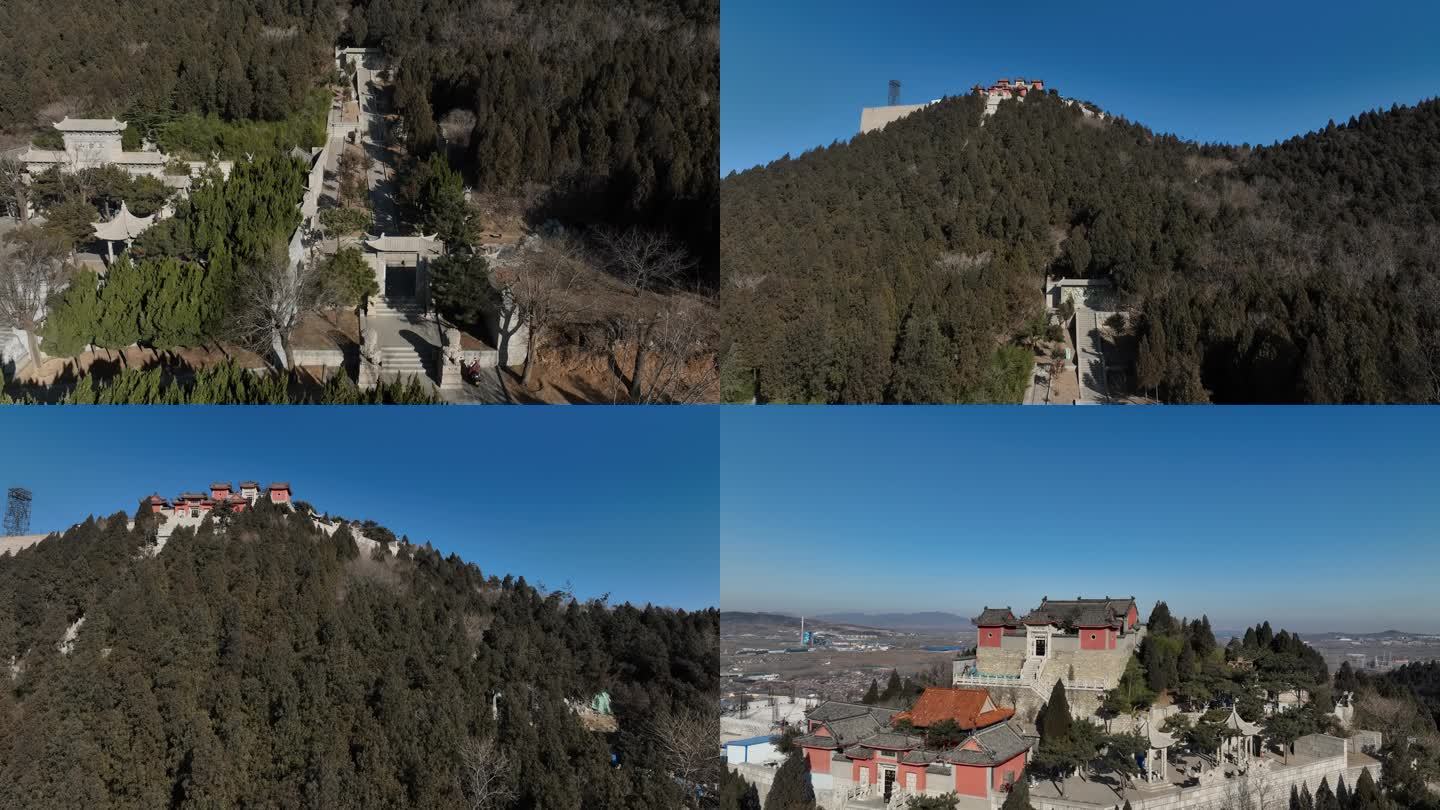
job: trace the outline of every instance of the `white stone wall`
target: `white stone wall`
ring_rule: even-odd
[[[977,667],[982,674],[993,675],[1018,675],[1027,656],[1024,637],[1004,637],[1001,647],[978,647],[976,657]]]
[[[1325,780],[1333,790],[1342,774],[1347,785],[1354,785],[1364,770],[1363,766],[1349,767],[1343,754],[1307,764],[1261,771],[1251,778],[1250,788],[1252,795],[1263,789],[1266,793],[1266,806],[1282,807],[1287,800],[1292,786],[1306,785],[1312,794],[1317,790],[1321,781]],[[1236,804],[1234,794],[1240,787],[1236,780],[1222,779],[1210,785],[1157,791],[1155,795],[1130,800],[1133,810],[1223,810]],[[1038,796],[1032,792],[1031,803],[1035,810],[1094,810],[1098,807],[1112,807]],[[1380,775],[1379,764],[1371,766],[1371,778],[1378,780]]]
[[[922,104],[900,105],[862,108],[860,130],[862,134],[881,129],[890,123],[900,119],[928,106],[934,102]]]
[[[339,367],[343,366],[345,361],[344,352],[338,348],[331,349],[293,349],[293,364],[297,366],[308,366]]]

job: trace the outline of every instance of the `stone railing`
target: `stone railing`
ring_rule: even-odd
[[[993,675],[971,672],[953,676],[954,685],[995,686],[1017,686],[1025,684],[1018,675]]]

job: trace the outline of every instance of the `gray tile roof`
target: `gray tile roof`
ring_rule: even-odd
[[[843,747],[852,745],[873,734],[887,727],[871,715],[867,714],[826,722],[825,726],[829,729],[836,742]]]
[[[909,750],[922,746],[924,742],[923,738],[895,732],[880,731],[868,735],[859,742],[861,746],[874,749],[890,751],[899,750]]]
[[[1018,621],[1010,607],[1000,608],[992,608],[986,606],[979,615],[971,621],[977,626],[1013,625]]]
[[[976,733],[954,748],[944,754],[944,761],[972,765],[995,765],[1003,763],[1029,748],[1029,744],[1008,724],[1000,724]],[[972,740],[978,744],[980,750],[967,750],[964,745]]]
[[[835,740],[831,737],[820,735],[809,735],[798,737],[794,740],[795,744],[805,747],[824,749],[838,748]]]
[[[824,722],[862,715],[871,715],[884,724],[888,724],[899,710],[881,707],[835,701],[827,701],[806,712],[807,719],[819,722]]]
[[[873,707],[860,704],[853,704],[836,701],[827,701],[815,707],[806,713],[807,718],[813,721],[822,722],[869,713]]]
[[[1108,597],[1098,599],[1052,600],[1042,598],[1040,606],[1025,615],[1022,621],[1029,624],[1046,622],[1061,625],[1071,624],[1079,626],[1108,626],[1123,627],[1125,618],[1134,603],[1133,597],[1124,599],[1112,599]]]
[[[923,764],[928,765],[936,762],[940,757],[942,753],[929,749],[916,749],[904,753],[900,758],[903,763],[910,764]]]

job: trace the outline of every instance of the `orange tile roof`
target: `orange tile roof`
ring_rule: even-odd
[[[988,690],[983,689],[952,687],[927,687],[910,710],[896,716],[894,720],[908,719],[914,727],[927,728],[946,719],[953,720],[961,730],[984,728],[1007,720],[1014,715],[1014,708],[997,708],[985,711],[985,706],[989,700]]]

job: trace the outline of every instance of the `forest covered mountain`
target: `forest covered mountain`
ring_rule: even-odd
[[[619,2],[532,0],[253,0],[193,3],[170,0],[125,0],[97,5],[76,0],[17,0],[7,5],[0,42],[0,132],[26,140],[65,115],[128,119],[132,148],[189,115],[187,131],[210,132],[199,117],[225,122],[289,122],[263,131],[313,147],[326,102],[315,93],[335,72],[332,49],[336,44],[381,46],[396,66],[394,101],[405,121],[411,152],[422,158],[437,147],[439,136],[476,190],[533,198],[532,218],[662,229],[684,243],[699,261],[701,280],[713,290],[717,269],[719,158],[719,0],[626,0]],[[240,139],[234,127],[224,137]]]
[[[358,0],[346,21],[345,36],[350,42],[382,46],[397,62],[395,102],[408,125],[410,149],[420,154],[432,148],[440,134],[481,192],[520,192],[530,183],[550,187],[534,216],[557,216],[563,220],[666,229],[686,244],[713,288],[717,262],[719,161],[719,0],[638,0],[565,2],[546,0]]]
[[[1133,370],[1138,390],[1168,402],[1431,402],[1440,400],[1440,353],[1433,338],[1440,326],[1440,100],[1371,113],[1268,147],[1196,145],[1118,118],[1090,118],[1052,92],[1002,104],[995,115],[982,118],[983,96],[952,97],[875,132],[730,176],[722,182],[723,369],[726,399],[815,402],[936,402],[1012,400],[1025,384],[1032,363],[1024,339],[1044,330],[1041,289],[1047,276],[1109,278],[1117,286],[1137,351]]]
[[[198,3],[179,0],[123,0],[99,4],[85,0],[8,0],[0,38],[0,130],[26,132],[67,115],[100,117],[112,115],[137,124],[137,131],[185,112],[228,119],[280,120],[302,109],[321,78],[333,73],[333,46],[342,21],[340,0],[210,0]]]
[[[673,768],[676,730],[696,719],[709,753],[718,691],[718,614],[576,601],[561,592],[543,593],[519,579],[484,574],[473,564],[404,542],[358,544],[348,527],[326,537],[304,516],[261,502],[256,509],[174,532],[158,556],[150,554],[151,516],[128,528],[126,514],[90,520],[0,562],[0,656],[12,664],[0,697],[0,771],[7,784],[0,807],[393,807],[642,808],[692,806],[696,794],[681,786],[719,778]],[[568,701],[587,703],[602,690],[611,694],[618,732],[589,731]],[[497,773],[502,805],[473,804],[485,773]],[[392,536],[369,525],[370,538]]]

